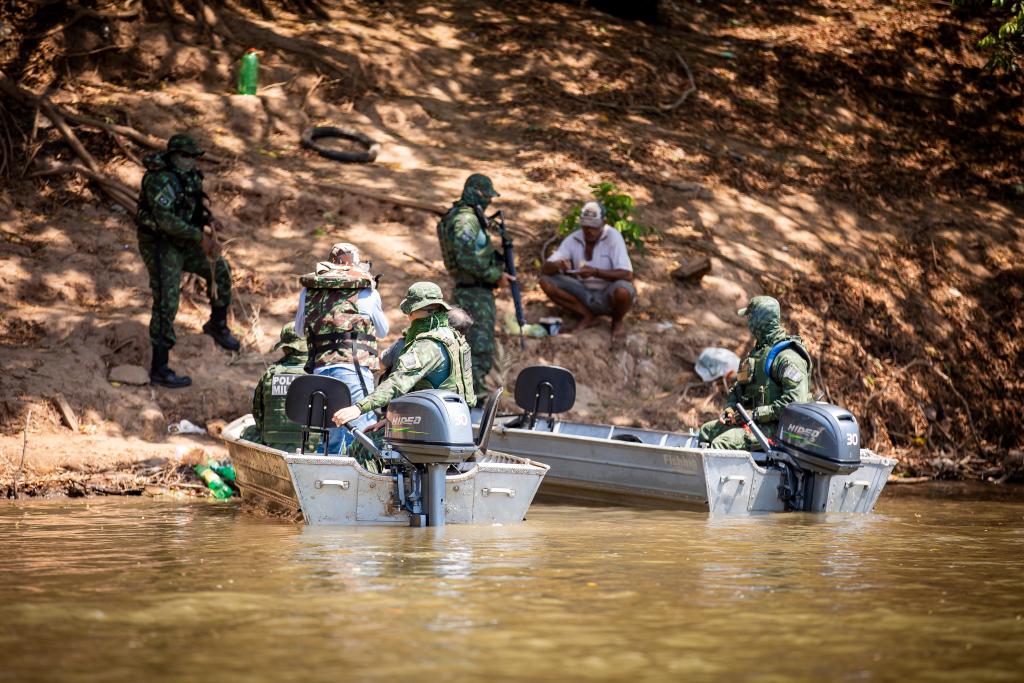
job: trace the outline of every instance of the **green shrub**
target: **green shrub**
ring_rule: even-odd
[[[629,195],[620,192],[614,183],[603,182],[591,185],[592,196],[604,206],[606,213],[606,223],[617,229],[622,235],[627,245],[641,252],[645,251],[644,237],[655,233],[652,227],[635,222],[635,200]],[[579,221],[582,205],[578,205],[561,221],[558,234],[565,236],[579,228]]]
[[[981,39],[977,45],[989,53],[988,69],[997,69],[1020,74],[1022,57],[1024,53],[1024,2],[1017,0],[953,0],[953,7],[977,13],[982,11],[987,7],[1000,23],[999,28]]]

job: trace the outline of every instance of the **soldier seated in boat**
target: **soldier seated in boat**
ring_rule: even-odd
[[[403,350],[395,363],[393,372],[368,396],[335,413],[333,420],[336,425],[342,426],[371,411],[382,408],[393,399],[414,390],[431,389],[445,389],[456,392],[472,407],[476,401],[473,385],[471,350],[463,334],[452,327],[449,318],[451,306],[444,301],[440,286],[430,282],[417,282],[410,286],[399,308],[409,317],[410,323],[405,333]]]
[[[296,377],[306,374],[304,367],[307,361],[307,348],[305,340],[299,337],[292,321],[282,327],[279,341],[272,349],[283,351],[283,356],[265,371],[258,383],[253,396],[252,409],[255,425],[241,436],[247,440],[265,444],[281,450],[292,451],[300,447],[302,440],[300,426],[288,419],[284,409],[289,386]]]
[[[750,412],[753,419],[766,435],[773,435],[784,407],[789,404],[812,401],[810,384],[811,358],[800,337],[788,335],[782,327],[780,304],[775,298],[757,295],[746,307],[739,310],[738,314],[746,317],[748,326],[756,341],[755,348],[741,363],[736,379],[729,392],[725,409],[717,419],[705,423],[700,429],[698,438],[700,445],[714,448],[740,450],[760,450],[754,435],[744,427],[734,406],[741,405]]]

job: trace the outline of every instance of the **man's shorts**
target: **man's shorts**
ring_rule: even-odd
[[[624,289],[629,292],[632,302],[636,297],[636,289],[631,282],[624,280],[618,280],[610,282],[601,289],[590,289],[578,279],[564,274],[542,276],[542,280],[546,280],[558,288],[570,294],[579,300],[595,315],[612,315],[611,302],[613,292],[617,289]]]

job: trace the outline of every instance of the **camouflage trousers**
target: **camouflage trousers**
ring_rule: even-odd
[[[760,451],[761,447],[752,433],[740,426],[722,424],[716,419],[703,424],[699,430],[698,441],[702,443],[709,443],[711,448],[716,449],[739,450],[749,450]],[[765,423],[758,425],[764,433],[770,437],[775,431],[776,423]]]
[[[198,274],[206,281],[208,296],[210,292],[211,269],[209,259],[198,243],[184,245],[161,236],[154,236],[140,232],[138,236],[139,250],[148,271],[153,300],[149,332],[151,344],[157,348],[171,349],[176,343],[174,322],[179,306],[181,278],[183,272]],[[216,259],[215,274],[217,297],[211,300],[211,308],[225,308],[231,303],[231,280],[229,267],[222,257]]]
[[[474,393],[479,397],[486,397],[485,379],[493,364],[495,349],[495,334],[496,308],[494,292],[490,287],[456,287],[452,296],[452,303],[465,310],[472,316],[474,323],[464,334],[472,352],[472,362]]]

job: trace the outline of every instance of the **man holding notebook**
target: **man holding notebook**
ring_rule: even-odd
[[[623,237],[617,230],[605,222],[605,211],[599,202],[591,201],[583,205],[579,220],[581,228],[568,235],[543,265],[540,284],[543,290],[553,302],[581,317],[575,330],[585,329],[599,323],[598,316],[610,315],[613,342],[625,337],[624,318],[635,301],[636,291],[633,282],[633,269]]]

